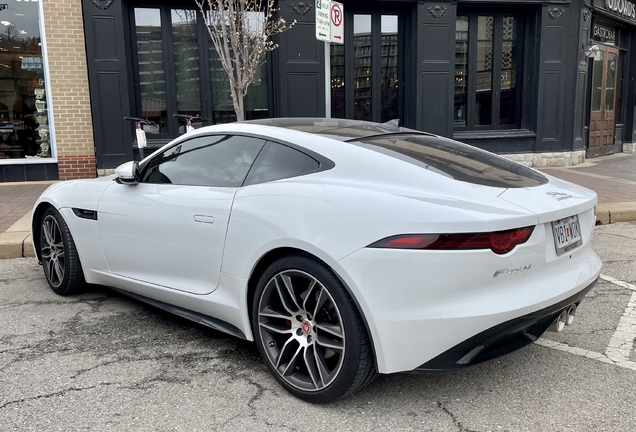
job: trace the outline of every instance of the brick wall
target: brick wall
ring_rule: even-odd
[[[81,0],[43,0],[44,20],[49,66],[51,100],[49,104],[52,108],[60,180],[95,177],[97,173],[96,168],[86,57]]]

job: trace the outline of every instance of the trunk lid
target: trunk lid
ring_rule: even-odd
[[[539,223],[546,223],[565,218],[576,214],[580,214],[596,205],[597,201],[597,196],[595,192],[586,188],[543,174],[549,179],[548,183],[528,188],[514,188],[506,189],[498,198],[537,214]]]

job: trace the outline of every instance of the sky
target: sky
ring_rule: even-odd
[[[12,0],[3,0],[3,4],[7,4],[8,8],[4,10],[0,11],[0,22],[9,22],[15,25],[17,31],[23,30],[26,34],[22,33],[23,36],[28,37],[40,37],[38,16],[39,10],[39,3],[33,0],[29,1],[21,0],[22,1]],[[4,32],[4,25],[0,23],[0,34]]]

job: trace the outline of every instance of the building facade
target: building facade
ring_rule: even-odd
[[[298,24],[277,38],[278,49],[267,55],[245,100],[246,119],[291,116],[327,116],[382,122],[400,118],[401,125],[453,138],[506,156],[531,166],[560,166],[577,164],[588,158],[635,150],[636,53],[636,5],[629,0],[497,1],[344,1],[344,45],[328,45],[315,39],[314,0],[278,0],[279,15]],[[0,8],[0,182],[91,177],[109,172],[121,163],[139,157],[134,138],[134,123],[123,121],[126,116],[146,117],[158,124],[146,130],[149,149],[157,148],[183,133],[186,127],[173,114],[198,114],[211,119],[206,125],[235,120],[228,84],[195,1],[135,0],[11,0]]]

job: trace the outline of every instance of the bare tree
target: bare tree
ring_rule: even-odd
[[[270,38],[289,29],[297,22],[288,22],[282,17],[274,18],[274,0],[195,0],[204,18],[212,42],[217,52],[222,66],[229,79],[231,96],[238,122],[244,120],[244,98],[258,68],[265,60],[265,52],[275,50],[278,46]]]
[[[16,28],[14,24],[9,24],[5,29],[5,34],[7,38],[8,42],[9,41],[15,40],[20,38],[20,34],[18,30]]]

